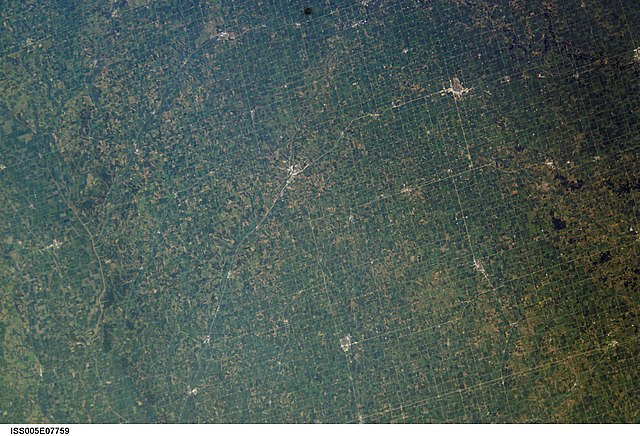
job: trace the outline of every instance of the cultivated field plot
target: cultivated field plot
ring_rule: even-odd
[[[637,422],[640,418],[640,134],[640,11],[631,0],[468,1],[464,0],[233,0],[181,0],[5,1],[0,36],[0,239],[3,253],[0,263],[0,422],[344,423]]]

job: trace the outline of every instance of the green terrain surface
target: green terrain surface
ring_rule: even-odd
[[[6,1],[1,4],[0,54],[0,422],[87,423],[308,423],[640,422],[640,10],[632,0],[365,0],[263,1],[164,0]]]

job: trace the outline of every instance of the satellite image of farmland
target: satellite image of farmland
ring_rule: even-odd
[[[638,423],[640,413],[640,7],[632,0],[5,0],[0,11],[0,423]]]

